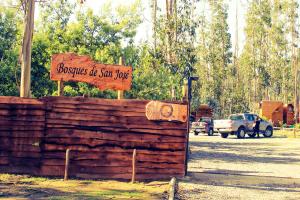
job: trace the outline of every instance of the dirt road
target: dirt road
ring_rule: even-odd
[[[300,199],[300,139],[282,138],[277,137],[271,138],[237,139],[233,135],[226,139],[216,136],[209,137],[204,135],[196,136],[190,134],[190,140],[191,156],[188,167],[189,175],[179,182],[179,189],[177,199],[238,199],[242,200],[251,199]]]

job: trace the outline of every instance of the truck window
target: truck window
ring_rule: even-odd
[[[232,115],[228,118],[230,118],[230,120],[244,120],[243,115]]]
[[[245,116],[246,120],[250,121],[254,121],[255,120],[254,115],[250,114],[245,114]]]
[[[212,120],[209,118],[200,118],[199,122],[206,122],[208,123]]]

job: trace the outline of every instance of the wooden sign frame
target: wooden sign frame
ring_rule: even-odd
[[[186,122],[187,120],[187,105],[176,104],[168,103],[157,101],[150,101],[146,106],[146,116],[148,120],[165,121],[175,121]]]
[[[132,81],[132,67],[128,66],[119,65],[105,64],[98,63],[94,61],[88,56],[80,56],[74,53],[64,53],[60,54],[55,54],[52,56],[50,76],[51,80],[60,81],[68,81],[85,82],[91,84],[95,86],[101,90],[109,89],[116,90],[130,90]]]

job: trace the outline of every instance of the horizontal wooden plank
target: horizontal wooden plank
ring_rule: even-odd
[[[131,128],[113,127],[109,126],[105,127],[101,126],[91,126],[87,127],[85,126],[67,125],[47,124],[47,129],[51,129],[55,128],[62,129],[87,130],[92,131],[111,132],[117,133],[124,132],[130,132],[134,134],[137,133],[142,133],[158,135],[172,136],[185,137],[187,136],[187,130],[185,129],[179,130],[181,129],[163,129],[165,130],[159,129],[151,129],[142,127],[136,128]],[[0,129],[1,131],[1,126]]]
[[[41,101],[37,99],[29,98],[18,97],[12,96],[0,96],[0,104],[28,104],[39,105],[43,105],[45,104]]]
[[[61,111],[64,109],[82,110],[91,111],[91,110],[98,111],[112,111],[127,112],[125,111],[132,112],[141,113],[141,114],[145,113],[145,108],[143,107],[138,108],[138,107],[117,106],[109,105],[104,105],[78,104],[61,104],[47,103],[46,108],[48,111],[52,111],[53,108],[56,111]]]
[[[150,100],[131,99],[117,99],[119,100],[113,99],[93,98],[89,98],[78,96],[80,97],[69,97],[59,96],[61,97],[54,96],[50,96],[48,97],[44,97],[40,99],[43,101],[59,103],[74,103],[85,104],[83,103],[90,104],[94,104],[113,105],[123,105],[127,106],[136,105],[142,104],[140,105],[146,105],[149,101]],[[180,104],[187,104],[187,102],[177,101],[161,101],[164,102]]]
[[[0,153],[0,157],[7,157],[24,158],[41,158],[42,154],[39,152],[22,151],[5,151],[1,150]]]
[[[45,110],[45,105],[39,105],[41,104],[36,105],[30,104],[1,104],[0,102],[0,109],[5,110],[16,110],[20,109],[33,110]]]
[[[108,131],[110,132],[98,131],[83,130],[71,129],[47,129],[45,136],[47,138],[62,138],[66,137],[77,138],[89,138],[91,139],[95,138],[105,140],[119,141],[138,142],[163,142],[165,143],[170,142],[168,143],[177,142],[186,142],[186,138],[184,137],[171,136],[163,135],[158,135],[145,133],[133,132],[114,132]]]
[[[185,148],[185,143],[179,143],[171,142],[173,143],[155,142],[147,142],[143,141],[139,142],[135,141],[131,142],[130,141],[104,140],[92,138],[76,138],[71,137],[67,138],[45,138],[44,142],[45,144],[49,143],[51,144],[70,145],[87,146],[93,148],[101,147],[104,146],[108,146],[108,147],[112,146],[119,147],[127,149],[129,148],[148,149],[154,149],[158,150],[162,149],[169,150],[184,150]]]
[[[41,98],[41,101],[49,103],[62,104],[69,104],[96,105],[115,106],[131,106],[135,105],[141,107],[142,107],[148,103],[150,101],[148,100],[126,99],[111,99],[95,98],[75,97],[54,97],[48,96],[50,97],[45,97]]]
[[[4,165],[21,166],[32,166],[39,167],[41,163],[40,159],[38,158],[27,158],[11,157],[0,157],[0,165]]]
[[[131,153],[132,155],[133,149],[126,149],[118,147],[103,147],[93,148],[85,146],[72,145],[64,146],[66,145],[50,144],[45,144],[44,143],[43,148],[45,151],[55,151],[53,152],[62,151],[66,151],[67,148],[73,151],[87,152],[92,153],[103,152],[107,153],[110,152]],[[150,154],[159,155],[166,155],[170,157],[174,156],[176,155],[181,156],[185,155],[184,151],[178,151],[162,150],[158,151],[152,150],[142,149],[138,149],[139,154],[147,154],[152,155]],[[172,160],[171,157],[170,160]]]
[[[35,137],[27,138],[15,138],[1,137],[1,141],[3,144],[4,145],[9,145],[16,144],[14,145],[22,144],[35,145],[35,146],[39,144],[40,142],[41,144],[42,139],[40,138],[33,138]]]
[[[1,137],[12,138],[42,138],[44,135],[44,131],[40,130],[42,131],[21,131],[14,130],[10,131],[0,131],[0,139],[1,141]]]
[[[114,159],[131,160],[132,156],[133,150],[124,149],[116,148],[102,148],[102,151],[97,151],[92,150],[88,152],[84,151],[72,150],[70,154],[70,158],[73,160],[84,160],[103,159],[116,160]],[[185,155],[183,151],[160,151],[140,150],[136,151],[138,152],[137,157],[139,158],[138,161],[145,161],[144,157],[152,158],[155,162],[159,162],[160,161],[156,158],[161,158],[162,156],[169,157],[173,157],[173,160],[169,159],[169,163],[176,163],[175,161],[183,158]],[[65,153],[66,152],[57,150],[58,151],[44,151],[43,154],[44,158],[50,158],[65,159]],[[179,161],[182,162],[182,160]]]
[[[5,121],[14,122],[44,122],[42,123],[44,126],[45,122],[45,117],[43,116],[1,116],[0,114],[0,121],[4,121],[5,123]]]
[[[125,109],[120,110],[116,110],[110,109],[112,110],[104,109],[84,109],[78,108],[74,109],[70,108],[62,108],[52,107],[50,111],[48,112],[61,114],[66,113],[74,113],[83,115],[84,114],[94,115],[111,116],[128,116],[143,117],[145,116],[145,112],[130,111]]]
[[[0,109],[0,116],[45,116],[45,110],[35,110],[19,109]]]
[[[45,130],[45,126],[43,125],[26,126],[22,125],[10,124],[4,124],[6,125],[1,125],[0,127],[0,131],[43,131]]]
[[[0,125],[1,127],[4,126],[18,126],[27,127],[25,126],[29,127],[38,126],[43,127],[45,126],[45,122],[41,121],[30,121],[30,119],[27,120],[29,121],[24,121],[12,120],[8,120],[10,119],[6,120],[2,119],[0,121]],[[31,129],[34,130],[36,129]],[[5,128],[4,130],[6,130]],[[1,131],[1,128],[0,129]]]
[[[8,165],[0,165],[0,173],[13,173],[22,174],[37,175],[41,175],[40,170],[40,166],[36,167],[37,166],[25,166],[27,167],[22,166],[14,165],[16,166]]]
[[[9,144],[2,143],[4,144],[0,145],[0,151],[11,151],[20,152],[24,151],[29,152],[41,152],[41,150],[39,146],[35,146],[30,144],[13,144],[7,143]]]
[[[62,124],[62,122],[71,122],[72,124],[77,123],[82,123],[89,124],[91,127],[100,123],[110,123],[113,125],[111,126],[126,125],[137,124],[141,126],[145,125],[150,126],[154,128],[157,126],[164,128],[175,127],[181,128],[185,129],[187,127],[186,123],[178,122],[153,121],[147,120],[146,116],[142,117],[133,117],[115,116],[93,115],[87,114],[65,113],[53,113],[51,112],[46,114],[47,121],[49,124],[49,119],[54,120],[60,120]],[[57,124],[59,123],[58,121]]]
[[[135,123],[138,121],[132,122],[128,121],[128,123],[119,123],[116,121],[112,122],[108,121],[100,121],[98,122],[92,121],[76,120],[48,119],[47,120],[47,127],[49,123],[50,124],[53,124],[58,125],[56,124],[67,125],[71,125],[85,127],[106,127],[125,128],[135,128],[139,129],[140,128],[149,129],[166,130],[187,130],[186,126],[182,125],[178,126],[174,124],[162,124],[162,122],[154,122],[150,124],[143,124]]]

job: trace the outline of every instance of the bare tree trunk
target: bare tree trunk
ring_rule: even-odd
[[[152,12],[153,28],[153,33],[154,47],[154,51],[156,55],[157,43],[157,34],[156,36],[157,32],[157,0],[152,0]]]
[[[296,11],[297,9],[295,7],[294,2],[292,2],[291,15],[291,29],[292,47],[291,45],[292,51],[292,69],[294,69],[294,104],[295,112],[294,119],[297,124],[299,112],[299,107],[298,90],[298,82],[297,84],[298,79],[298,75],[297,58],[297,50],[296,43],[297,45],[296,39],[297,41],[296,24]]]
[[[25,21],[23,41],[22,45],[21,66],[21,82],[20,93],[20,97],[30,97],[30,93],[31,71],[31,54],[32,42],[34,23],[34,17],[35,1],[33,0],[27,0],[24,2],[25,6],[25,18],[24,23]]]
[[[167,36],[167,46],[166,44],[167,52],[167,62],[170,63],[172,62],[172,53],[171,49],[173,45],[172,44],[172,36],[174,31],[172,26],[171,26],[173,18],[173,0],[166,0],[166,14],[167,18],[166,22]]]
[[[233,64],[234,68],[236,71],[237,80],[239,81],[239,76],[238,59],[239,45],[238,24],[238,0],[236,0],[236,10],[235,23],[236,21],[235,26],[235,42],[234,53],[234,57]],[[238,84],[235,85],[238,86]]]

